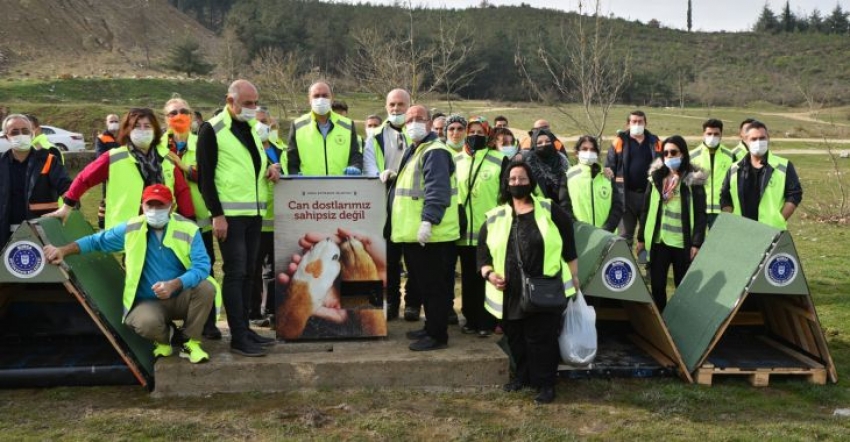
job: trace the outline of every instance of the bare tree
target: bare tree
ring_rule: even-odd
[[[280,116],[286,119],[299,113],[298,104],[303,98],[306,89],[308,80],[302,73],[300,69],[304,65],[299,53],[289,52],[285,53],[279,49],[268,47],[260,50],[251,65],[255,75],[255,82],[268,102],[274,103]]]
[[[542,39],[536,54],[547,75],[547,82],[542,82],[532,77],[528,69],[528,61],[518,47],[515,56],[515,62],[535,97],[553,106],[586,133],[601,137],[604,132],[609,113],[630,77],[631,54],[618,57],[614,49],[613,30],[600,12],[600,1],[596,0],[593,15],[586,16],[582,12],[582,4],[579,2],[579,14],[570,26],[562,22],[560,29],[560,39],[553,48],[547,50]],[[580,102],[583,116],[575,116],[565,105],[562,100],[576,100]]]
[[[244,47],[241,43],[233,28],[227,27],[223,32],[222,36],[224,42],[220,49],[219,56],[220,62],[218,63],[224,71],[224,75],[228,83],[239,77],[239,69],[244,65],[246,51]]]
[[[471,56],[475,47],[475,41],[469,33],[462,31],[466,23],[460,22],[451,26],[444,18],[445,9],[440,13],[439,25],[438,46],[433,52],[431,63],[431,68],[433,76],[433,82],[428,90],[432,91],[441,88],[445,91],[446,97],[449,107],[449,112],[452,112],[452,93],[469,85],[478,73],[483,70],[483,66],[479,66],[472,69],[461,70],[464,64]]]

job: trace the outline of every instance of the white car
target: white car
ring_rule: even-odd
[[[85,150],[85,142],[82,134],[68,131],[63,129],[52,126],[42,125],[41,130],[46,135],[48,140],[55,146],[62,151],[81,151]],[[0,133],[0,153],[4,152],[10,148],[9,142],[1,131]]]

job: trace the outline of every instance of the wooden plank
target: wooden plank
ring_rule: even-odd
[[[693,378],[688,370],[678,349],[674,343],[660,313],[654,303],[642,303],[623,301],[623,307],[629,316],[629,321],[636,333],[669,359],[674,362],[679,376],[689,383],[693,382]]]
[[[662,366],[667,367],[674,367],[678,368],[676,363],[654,346],[641,337],[635,334],[630,334],[626,336],[636,345],[646,352]]]
[[[628,321],[629,319],[627,312],[622,308],[613,308],[609,307],[605,308],[596,307],[596,317],[597,321]]]
[[[764,387],[769,386],[770,377],[779,375],[786,376],[799,376],[804,377],[807,382],[815,384],[822,385],[826,383],[827,375],[827,370],[823,368],[807,369],[783,368],[768,368],[752,370],[744,370],[732,367],[723,369],[705,366],[697,369],[695,375],[695,380],[697,384],[711,386],[715,375],[724,376],[746,376],[749,383],[755,387]]]
[[[751,385],[755,387],[765,387],[769,385],[770,370],[757,370],[754,374],[749,375],[748,379]]]
[[[741,326],[764,325],[765,321],[764,315],[760,312],[749,312],[739,311],[733,318],[730,325],[735,326]]]
[[[824,368],[824,365],[813,359],[777,341],[766,336],[757,336],[758,339],[775,348],[783,352],[805,364],[811,368]]]

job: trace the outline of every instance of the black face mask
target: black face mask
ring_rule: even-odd
[[[549,157],[555,153],[554,145],[550,143],[546,144],[536,146],[535,150],[537,154],[543,157]]]
[[[512,197],[518,199],[524,199],[528,197],[532,192],[532,188],[531,184],[527,184],[523,185],[509,185],[508,190]]]
[[[483,135],[470,135],[466,137],[466,142],[469,147],[472,151],[476,151],[487,147],[487,137]]]

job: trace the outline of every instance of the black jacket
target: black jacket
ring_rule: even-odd
[[[59,197],[67,191],[72,182],[60,158],[54,156],[47,150],[39,150],[31,149],[26,173],[26,192],[28,200],[26,219],[33,219],[58,208],[57,201]],[[12,150],[10,150],[0,155],[0,244],[5,245],[11,235],[9,214],[11,193],[12,189],[11,174],[12,161],[15,161]],[[50,204],[50,207],[40,209],[32,207],[33,204]],[[50,165],[46,166],[50,157]]]
[[[629,188],[628,183],[628,166],[630,159],[630,136],[628,132],[620,132],[614,140],[607,153],[605,167],[611,169],[614,174],[617,187],[622,191]],[[645,141],[653,150],[653,160],[660,158],[664,155],[661,149],[661,141],[657,136],[648,131],[644,131]]]
[[[691,247],[700,247],[704,242],[707,224],[706,205],[706,196],[704,186],[706,179],[706,173],[696,166],[691,166],[692,170],[686,174],[682,180],[681,193],[681,211],[683,234],[685,245],[685,250],[689,251]],[[669,170],[661,160],[656,160],[650,170],[650,181],[647,185],[644,206],[641,214],[640,227],[637,238],[638,242],[652,242],[655,238],[645,238],[645,226],[652,196],[655,191],[660,195],[663,191],[663,180],[669,174]],[[656,225],[653,231],[659,235],[662,216],[663,204],[659,204],[655,219]],[[691,200],[693,200],[694,215],[693,213],[694,222],[693,231],[691,231],[690,216]]]

